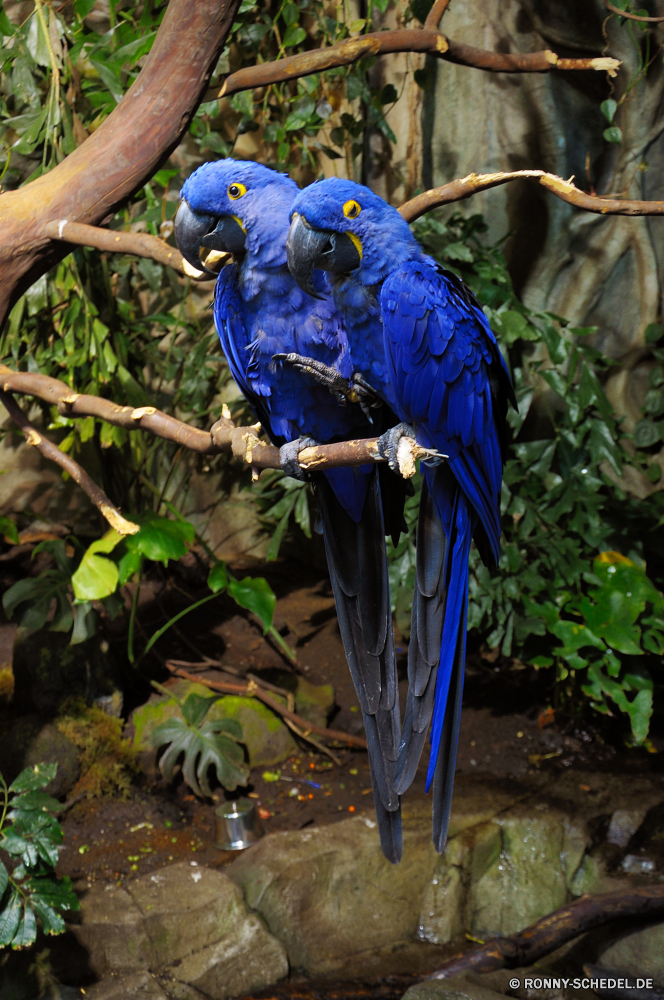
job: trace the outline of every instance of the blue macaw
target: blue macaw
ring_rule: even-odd
[[[312,286],[313,296],[304,293],[288,271],[286,249],[290,210],[299,188],[289,177],[255,163],[227,159],[202,165],[185,181],[175,222],[176,241],[184,257],[197,269],[205,268],[200,258],[202,248],[231,252],[234,263],[221,269],[215,289],[214,319],[231,372],[272,442],[281,448],[282,469],[302,479],[296,454],[310,443],[325,443],[375,435],[376,429],[358,406],[350,406],[307,377],[297,364],[284,364],[280,359],[306,357],[344,383],[353,371],[344,324],[330,296],[328,279],[320,273]],[[402,527],[404,492],[401,481],[388,470],[366,465],[359,468],[334,468],[313,477],[342,638],[364,718],[381,844],[386,857],[396,864],[402,852],[400,801],[393,785],[400,734],[396,663],[390,609],[385,533],[398,536]],[[375,413],[385,427],[397,420],[385,406]]]
[[[460,279],[424,254],[405,221],[396,210],[364,186],[335,177],[309,186],[294,199],[288,245],[289,267],[303,289],[313,293],[316,268],[331,273],[334,300],[346,326],[354,372],[352,379],[374,389],[395,411],[403,423],[383,434],[381,445],[393,468],[398,461],[398,440],[407,434],[440,456],[425,468],[417,534],[417,562],[408,661],[409,689],[396,775],[397,790],[402,794],[414,778],[429,727],[431,747],[426,786],[433,789],[433,842],[440,853],[444,848],[449,823],[460,719],[465,659],[469,552],[473,538],[486,564],[495,565],[499,558],[501,482],[506,440],[505,420],[508,401],[516,405],[507,369],[481,305]]]

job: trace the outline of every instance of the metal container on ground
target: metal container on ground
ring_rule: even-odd
[[[216,846],[223,850],[242,850],[251,846],[264,836],[264,830],[258,814],[256,803],[246,798],[242,798],[231,802],[226,802],[215,810],[216,828]]]

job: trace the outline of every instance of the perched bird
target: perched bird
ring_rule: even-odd
[[[375,435],[376,431],[360,406],[351,406],[306,376],[297,365],[281,363],[284,356],[305,357],[343,382],[353,373],[344,324],[330,296],[328,279],[319,272],[307,295],[298,286],[287,268],[286,244],[291,206],[299,190],[294,182],[286,176],[258,164],[227,159],[202,165],[185,181],[175,222],[176,241],[185,259],[201,270],[201,248],[230,252],[234,262],[221,270],[215,288],[214,319],[232,375],[273,443],[281,447],[282,468],[291,475],[303,478],[296,455],[310,443],[325,443]],[[403,525],[403,482],[386,467],[367,465],[357,468],[334,468],[313,476],[342,639],[363,715],[381,843],[386,857],[396,864],[402,852],[400,804],[394,783],[400,728],[395,651],[391,619],[385,533],[397,536]],[[384,427],[398,420],[385,406],[375,412]]]
[[[366,187],[336,177],[311,185],[294,199],[288,245],[289,267],[303,289],[313,293],[316,268],[330,272],[335,304],[345,322],[354,368],[352,379],[372,388],[394,408],[403,423],[385,432],[381,443],[393,467],[397,464],[399,439],[408,434],[441,457],[425,468],[417,534],[417,561],[408,662],[409,689],[396,777],[397,789],[401,794],[413,781],[429,727],[431,747],[426,789],[433,787],[433,840],[439,853],[444,849],[450,813],[460,719],[465,659],[469,553],[472,538],[489,567],[499,560],[501,482],[506,440],[505,420],[508,401],[516,405],[509,375],[487,320],[476,298],[459,278],[425,255],[401,215]]]

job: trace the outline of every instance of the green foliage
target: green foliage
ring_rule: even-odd
[[[156,749],[167,746],[159,761],[160,770],[168,782],[172,781],[175,767],[180,755],[184,755],[182,767],[183,778],[197,796],[212,796],[208,780],[208,769],[213,767],[221,785],[232,792],[239,785],[245,785],[249,775],[249,768],[244,762],[244,755],[239,743],[242,739],[242,725],[235,719],[223,719],[207,722],[203,720],[217,696],[208,697],[191,692],[183,701],[167,689],[155,684],[155,686],[178,704],[182,717],[170,719],[156,727],[151,735],[151,742]]]
[[[629,716],[634,741],[642,742],[647,734],[653,695],[652,670],[657,668],[662,597],[648,578],[640,551],[646,530],[654,531],[661,514],[662,494],[655,494],[649,505],[629,500],[624,493],[623,469],[628,463],[638,476],[649,471],[649,457],[636,452],[621,432],[600,380],[608,364],[586,341],[593,330],[570,327],[561,317],[529,310],[515,296],[500,249],[484,247],[482,218],[453,215],[445,223],[430,215],[415,224],[415,233],[430,253],[461,276],[477,294],[509,360],[520,410],[507,416],[513,437],[506,460],[502,498],[503,534],[502,554],[496,573],[490,573],[472,549],[468,625],[472,637],[507,656],[552,672],[553,700],[569,712],[581,713],[585,704],[606,715],[615,708]],[[409,500],[405,514],[410,533],[389,553],[392,594],[399,627],[407,634],[414,577],[414,550],[418,495]],[[659,326],[648,333],[651,342],[664,333]],[[615,548],[630,553],[630,559],[609,551]]]
[[[65,931],[63,912],[80,908],[69,878],[56,878],[54,873],[63,839],[62,829],[53,814],[59,809],[59,803],[41,790],[56,776],[57,764],[47,765],[42,764],[24,770],[8,787],[0,773],[0,849],[8,853],[11,863],[9,870],[0,860],[0,948],[9,946],[18,949],[32,945],[36,938],[38,920],[45,934],[55,935]]]
[[[126,799],[129,795],[131,783],[138,770],[137,755],[130,742],[122,737],[123,720],[112,716],[95,705],[89,705],[82,699],[70,699],[62,707],[55,723],[60,732],[77,747],[82,772],[71,794],[76,795],[84,793],[90,798],[117,795]]]

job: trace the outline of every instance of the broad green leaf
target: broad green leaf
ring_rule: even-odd
[[[601,639],[594,635],[592,631],[582,624],[566,620],[559,620],[553,627],[552,632],[564,643],[564,648],[561,654],[564,656],[569,653],[573,653],[582,648],[589,646],[604,650],[605,646]]]
[[[51,874],[30,879],[25,887],[34,899],[41,899],[47,905],[56,910],[80,910],[80,903],[73,889],[71,879],[67,877],[57,878]]]
[[[0,948],[4,947],[10,944],[18,928],[21,914],[21,898],[16,889],[12,888],[12,890],[5,907],[0,912]]]
[[[256,614],[263,625],[265,633],[272,624],[276,601],[276,597],[265,578],[256,578],[246,577],[241,581],[232,579],[228,586],[228,592],[238,605]]]
[[[220,784],[232,792],[239,784],[245,784],[249,775],[249,769],[244,762],[242,750],[235,741],[217,730],[217,723],[206,723],[199,729],[191,728],[183,720],[175,718],[161,724],[152,732],[151,741],[155,747],[169,744],[159,760],[160,771],[168,781],[172,780],[174,767],[180,755],[185,754],[182,769],[184,780],[198,796],[211,795],[207,774],[209,766],[214,766]]]
[[[1,4],[0,7],[0,34],[8,37],[14,34],[17,29],[9,19]]]
[[[603,138],[608,142],[616,144],[622,144],[622,130],[617,126],[611,126],[603,131]]]
[[[32,945],[36,938],[37,929],[35,915],[31,907],[27,903],[24,907],[23,915],[13,939],[11,943],[13,949],[17,950]]]
[[[72,584],[76,598],[81,601],[88,601],[99,600],[108,596],[116,590],[118,585],[119,575],[117,564],[103,555],[111,553],[123,538],[117,531],[111,529],[100,539],[92,543],[85,552],[76,571],[72,576]]]
[[[306,31],[297,25],[294,24],[289,26],[283,38],[283,46],[287,48],[296,46],[302,43],[306,37]]]
[[[225,562],[220,561],[214,564],[210,570],[207,583],[209,587],[215,594],[226,588],[228,584],[228,574]]]
[[[600,110],[608,122],[611,123],[615,115],[617,108],[617,102],[613,99],[610,98],[603,101],[600,106]]]
[[[192,524],[183,520],[173,520],[155,517],[141,523],[139,532],[131,536],[126,537],[125,542],[128,552],[139,553],[148,559],[161,562],[165,565],[172,559],[176,560],[185,555],[188,550],[188,544],[193,542],[195,535],[195,530]]]
[[[633,736],[637,743],[641,743],[646,739],[649,729],[649,724],[653,709],[653,696],[652,691],[643,689],[639,691],[634,698],[629,704],[628,712],[630,719]]]
[[[182,704],[181,709],[183,717],[188,724],[193,727],[197,727],[203,720],[209,709],[214,701],[218,700],[217,696],[213,694],[208,696],[192,693],[187,696]]]
[[[74,626],[70,642],[70,645],[76,645],[93,637],[98,632],[98,618],[96,613],[90,602],[86,601],[78,604],[74,608]]]
[[[80,19],[82,20],[90,14],[95,5],[96,0],[74,0],[74,4],[76,12]]]
[[[40,920],[44,933],[50,935],[57,935],[65,932],[66,928],[64,920],[55,910],[38,895],[31,895],[30,902],[33,908]]]
[[[51,764],[43,764],[43,763],[25,769],[18,776],[9,787],[9,792],[20,793],[36,790],[44,787],[52,781],[56,777],[58,767],[57,763]]]
[[[0,903],[7,887],[9,879],[8,873],[6,868],[4,864],[0,860]]]

